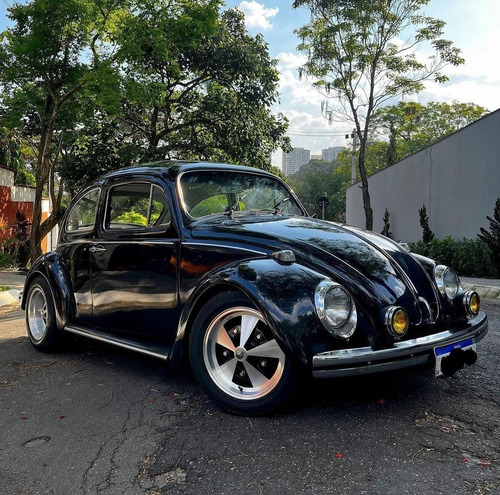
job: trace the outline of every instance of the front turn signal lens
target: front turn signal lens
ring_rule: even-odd
[[[467,316],[471,317],[475,316],[479,313],[480,307],[480,298],[477,292],[473,291],[467,291],[463,297],[463,302],[465,311]]]
[[[386,327],[390,334],[398,339],[405,335],[408,330],[409,326],[409,318],[407,312],[403,308],[393,306],[388,308],[385,315],[385,321]]]

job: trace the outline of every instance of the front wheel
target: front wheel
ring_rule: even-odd
[[[190,338],[190,357],[192,368],[202,387],[215,402],[228,411],[239,414],[260,415],[273,412],[290,397],[292,389],[292,373],[290,361],[282,350],[269,327],[265,322],[260,312],[253,308],[245,297],[235,292],[225,292],[214,297],[202,308],[194,324]]]

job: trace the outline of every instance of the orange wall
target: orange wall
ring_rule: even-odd
[[[17,219],[15,217],[18,210],[24,213],[29,221],[32,221],[33,215],[33,204],[30,202],[15,202],[11,200],[11,186],[0,186],[0,241],[7,239],[12,237],[11,228]]]

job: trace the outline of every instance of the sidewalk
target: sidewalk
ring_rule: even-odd
[[[15,305],[19,304],[19,295],[23,288],[27,272],[23,271],[18,271],[0,270],[0,286],[10,288],[6,291],[0,291],[0,306]]]
[[[9,290],[0,292],[0,306],[17,304],[19,301],[19,294],[23,289],[26,272],[18,271],[14,271],[0,270],[0,286],[8,287]],[[500,300],[500,280],[496,279],[480,279],[461,277],[461,281],[462,287],[466,290],[476,290],[482,299]]]

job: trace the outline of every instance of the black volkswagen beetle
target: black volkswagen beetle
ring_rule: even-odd
[[[186,355],[203,389],[219,406],[239,414],[263,414],[274,410],[291,395],[293,378],[301,373],[318,377],[344,377],[425,365],[434,366],[436,375],[449,375],[476,360],[475,346],[487,333],[487,319],[476,292],[463,292],[455,272],[426,258],[412,254],[393,241],[375,233],[311,218],[286,184],[271,174],[251,168],[209,163],[162,162],[114,172],[87,186],[72,202],[63,221],[57,250],[37,259],[27,277],[22,301],[30,342],[40,351],[51,351],[65,331],[162,358],[176,367]]]

